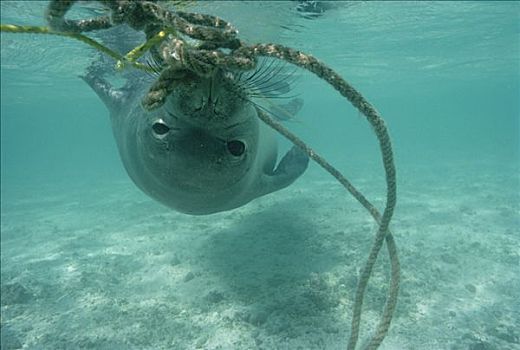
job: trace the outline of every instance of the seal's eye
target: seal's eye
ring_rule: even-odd
[[[159,136],[163,136],[169,132],[170,130],[170,128],[165,124],[161,121],[156,121],[152,126],[152,128],[155,134]]]
[[[246,146],[244,142],[237,140],[232,140],[228,142],[227,143],[227,148],[228,150],[232,155],[237,157],[243,155],[244,151],[245,153]]]

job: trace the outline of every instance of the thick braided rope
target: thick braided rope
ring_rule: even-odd
[[[184,19],[188,22],[193,24],[216,28],[223,30],[234,30],[230,23],[223,20],[218,17],[209,15],[194,13],[189,13],[180,11],[176,11],[176,15]]]
[[[377,349],[384,339],[390,326],[396,306],[399,289],[400,277],[400,266],[398,258],[396,245],[393,236],[389,230],[385,238],[388,251],[390,256],[391,270],[391,277],[388,296],[380,321],[372,338],[366,348],[366,349],[373,350]]]
[[[102,29],[106,29],[111,28],[112,24],[109,16],[104,16],[92,19],[78,20],[67,20],[64,16],[76,1],[77,0],[51,0],[47,8],[46,18],[51,28],[55,30],[73,33],[78,33]]]
[[[378,139],[382,155],[386,178],[387,188],[387,202],[382,216],[379,222],[379,228],[374,240],[369,256],[362,271],[356,292],[352,323],[352,331],[348,346],[349,350],[355,349],[358,340],[364,294],[379,252],[389,229],[389,225],[396,203],[396,175],[390,138],[384,121],[376,110],[364,97],[333,70],[313,57],[281,45],[269,44],[260,44],[249,47],[257,55],[262,56],[275,57],[303,68],[313,73],[326,81],[351,102],[367,119],[373,128]],[[387,303],[384,311],[383,318],[378,328],[378,332],[369,344],[370,348],[377,348],[384,337],[382,330],[386,334],[395,306],[395,301],[394,305]]]
[[[172,12],[165,9],[158,4],[150,1],[104,0],[97,0],[111,10],[111,16],[103,16],[91,19],[69,20],[64,17],[77,0],[51,0],[47,9],[46,18],[50,26],[55,30],[77,33],[109,28],[115,25],[125,23],[137,30],[143,30],[145,25],[159,24],[165,27],[171,27],[194,39],[205,41],[225,43],[235,39],[237,32],[229,23],[215,16],[194,14],[179,12]]]
[[[379,212],[368,200],[365,196],[354,187],[348,179],[344,177],[342,173],[328,162],[300,139],[286,128],[280,123],[258,108],[257,110],[259,118],[264,122],[301,149],[312,159],[342,184],[347,190],[371,215],[380,226],[381,222],[381,216]],[[386,302],[381,319],[371,340],[366,349],[377,349],[385,337],[388,331],[396,305],[399,288],[400,274],[400,267],[396,245],[389,229],[385,237],[387,249],[389,254],[391,266],[391,272],[390,285]],[[359,332],[359,321],[357,321],[357,329],[351,329],[351,337],[354,332]],[[360,300],[357,296],[354,304],[363,302],[363,295]],[[362,305],[359,306],[360,313]]]
[[[101,0],[102,3],[112,10],[112,19],[116,24],[125,23],[137,30],[142,30],[145,25],[154,24],[158,24],[164,27],[170,27],[194,39],[212,42],[226,42],[232,40],[236,37],[237,31],[227,22],[215,16],[190,14],[182,12],[179,13],[170,11],[155,3],[149,1],[131,2],[127,1]],[[192,19],[194,23],[190,22]]]
[[[209,76],[214,71],[215,67],[224,66],[234,69],[253,69],[256,63],[254,57],[241,58],[237,55],[231,56],[215,49],[220,48],[237,49],[241,44],[236,38],[237,31],[227,22],[217,17],[208,15],[169,11],[152,1],[104,0],[98,1],[111,10],[111,15],[92,19],[76,20],[69,20],[64,17],[77,0],[51,0],[47,9],[46,18],[51,28],[69,33],[76,33],[109,28],[113,25],[125,23],[136,30],[142,30],[146,33],[147,39],[151,39],[163,28],[169,28],[173,31],[178,31],[192,38],[203,41],[199,47],[188,46],[183,40],[177,38],[165,43],[158,49],[155,44],[151,49],[152,55],[165,66],[158,78],[142,101],[143,107],[149,111],[162,105],[175,86],[175,82],[186,70],[190,70],[201,76]]]
[[[153,83],[148,92],[143,99],[141,103],[143,107],[147,110],[152,110],[159,107],[164,104],[165,100],[168,96],[174,90],[176,86],[176,82],[182,79],[186,76],[187,70],[182,70],[174,68],[165,68],[161,73],[158,79]]]

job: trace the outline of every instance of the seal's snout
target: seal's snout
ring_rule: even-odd
[[[191,121],[204,126],[209,121],[223,121],[232,118],[236,109],[236,101],[231,98],[229,91],[226,91],[226,88],[220,85],[220,83],[216,82],[212,79],[211,79],[201,86],[196,95],[195,99],[191,101],[191,111],[188,110],[184,113]],[[187,106],[189,109],[190,105]]]
[[[247,102],[240,85],[237,85],[236,81],[227,76],[224,71],[216,70],[213,75],[209,77],[205,77],[194,75],[189,75],[186,79],[179,81],[179,83],[168,98],[166,105],[167,109],[178,118],[183,120],[192,125],[200,127],[207,127],[209,123],[224,123],[231,124],[234,120],[243,118],[242,113],[244,106]]]
[[[218,77],[211,77],[205,82],[203,90],[203,108],[207,113],[212,114],[219,114],[221,109],[219,104],[222,99],[223,92],[222,87],[218,80]]]
[[[213,77],[211,77],[208,82],[208,86],[207,90],[208,90],[207,94],[207,98],[208,104],[212,104],[218,100],[218,92],[216,83],[216,79]]]

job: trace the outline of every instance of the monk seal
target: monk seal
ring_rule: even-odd
[[[202,77],[187,71],[162,106],[152,111],[145,111],[140,102],[151,84],[150,79],[140,78],[128,83],[124,88],[116,88],[93,70],[88,70],[82,78],[103,101],[109,110],[113,132],[122,161],[129,176],[140,189],[154,199],[180,212],[195,215],[204,215],[233,209],[241,206],[256,198],[287,187],[303,174],[308,165],[308,157],[296,147],[289,150],[277,165],[277,142],[273,131],[257,118],[257,106],[247,98],[247,92],[231,74],[217,68],[212,76]]]

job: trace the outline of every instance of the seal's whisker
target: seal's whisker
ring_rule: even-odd
[[[148,73],[152,76],[157,77],[158,77],[162,71],[163,69],[163,67],[153,55],[149,55],[146,59],[146,64],[151,70],[152,71]]]
[[[258,68],[250,75],[246,76],[245,81],[250,82],[248,83],[253,83],[262,76],[265,72],[270,70],[273,64],[280,64],[280,60],[274,60],[262,59],[257,66]]]
[[[301,97],[301,94],[292,95],[286,96],[270,96],[262,94],[258,94],[254,95],[248,95],[248,97],[255,98],[262,98],[270,100],[271,99],[282,99],[280,100],[286,99],[290,99],[298,97]]]
[[[275,64],[274,67],[272,62],[264,67],[266,69],[262,69],[260,73],[254,79],[250,80],[246,78],[245,80],[241,81],[242,86],[249,90],[254,90],[261,91],[263,85],[267,83],[275,76],[275,72],[279,71],[280,64]]]
[[[262,78],[263,80],[258,82],[254,84],[248,84],[247,88],[251,91],[255,93],[260,93],[266,95],[282,95],[288,93],[292,90],[291,85],[300,77],[296,74],[297,68],[295,68],[289,71],[285,71],[285,65],[281,65],[274,71],[269,72],[269,75],[265,74]]]
[[[278,92],[279,95],[284,94],[292,90],[290,85],[295,79],[294,80],[289,82],[290,81],[282,80],[275,80],[270,83],[270,84],[262,86],[256,86],[252,87],[252,90],[267,94],[271,92]]]
[[[270,80],[266,80],[260,83],[256,84],[253,85],[254,88],[260,90],[265,90],[278,85],[288,85],[287,79],[285,79],[280,76],[273,76],[269,78],[271,79]]]
[[[283,61],[275,60],[273,60],[256,78],[252,80],[248,80],[247,82],[255,86],[258,86],[267,82],[273,77],[277,75],[286,65]],[[274,68],[273,66],[274,63]]]
[[[265,90],[263,89],[255,89],[251,90],[251,93],[266,96],[271,96],[275,97],[279,96],[283,96],[290,92],[291,88],[286,84],[285,85],[281,85],[277,87],[275,86],[274,86],[270,89]]]
[[[277,112],[262,105],[253,101],[252,102],[252,103],[255,107],[256,108],[272,116],[276,119],[280,121],[289,121],[294,119],[295,115],[283,109],[282,107],[274,105],[270,105],[275,108],[276,106]]]
[[[292,85],[299,77],[296,73],[298,69],[296,66],[289,70],[286,63],[276,60],[264,60],[260,61],[261,66],[253,72],[240,72],[239,74],[232,76],[234,82],[239,89],[246,92],[249,98],[278,99],[289,99],[295,97],[287,95],[293,90]]]

